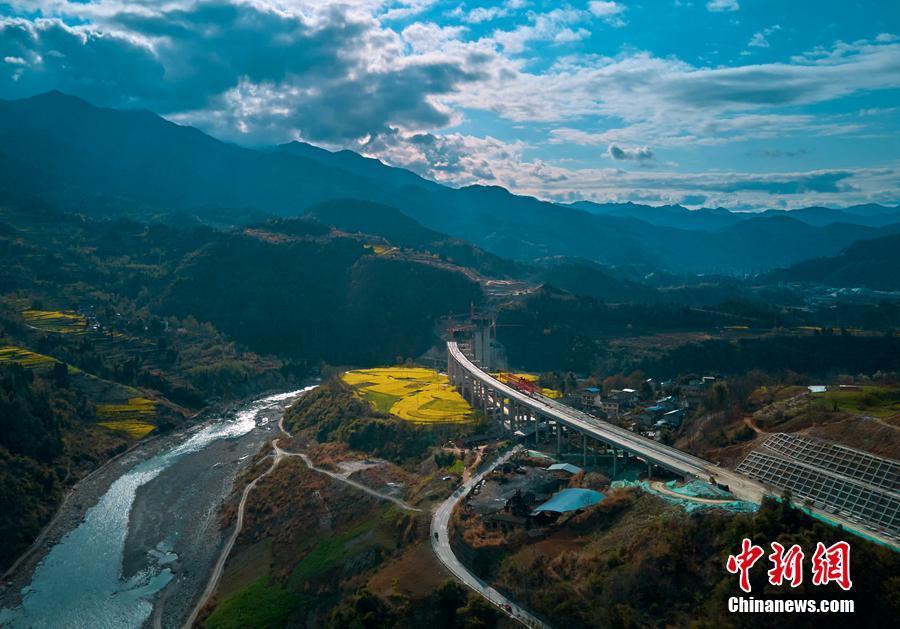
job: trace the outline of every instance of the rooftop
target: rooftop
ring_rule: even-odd
[[[548,512],[562,513],[579,510],[596,504],[600,502],[605,498],[604,494],[593,490],[581,488],[569,488],[561,491],[556,494],[546,502],[535,508],[533,513]]]
[[[572,464],[568,463],[555,463],[547,468],[548,471],[564,471],[574,475],[584,471],[580,468]]]

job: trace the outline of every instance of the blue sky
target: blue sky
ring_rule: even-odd
[[[145,108],[230,141],[257,146],[299,139],[330,148],[350,148],[452,185],[491,184],[553,200],[635,201],[753,209],[900,201],[900,3],[881,1],[674,0],[557,2],[514,0],[492,2],[355,0],[341,3],[300,0],[210,0],[132,1],[0,0],[0,98],[18,98],[55,88],[102,105]]]

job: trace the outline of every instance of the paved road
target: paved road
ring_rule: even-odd
[[[469,374],[500,394],[521,404],[548,418],[622,448],[639,457],[682,475],[695,477],[705,481],[712,479],[717,483],[727,486],[730,492],[739,499],[759,504],[766,495],[777,497],[783,492],[775,488],[768,487],[744,475],[651,440],[599,419],[538,393],[527,395],[498,381],[475,365],[464,355],[455,342],[448,342],[448,352]],[[896,541],[833,513],[814,508],[804,507],[817,515],[863,537],[872,538],[894,549],[899,549]]]
[[[626,450],[632,454],[681,475],[695,477],[705,481],[711,480],[727,486],[738,499],[759,503],[768,492],[763,485],[749,478],[672,447],[662,444],[600,419],[538,393],[529,395],[503,384],[479,368],[466,357],[454,342],[449,342],[448,351],[470,374],[505,397],[524,405],[543,416],[554,420],[564,425]]]
[[[497,459],[485,470],[469,479],[438,507],[433,516],[431,527],[431,541],[434,552],[447,569],[464,584],[483,596],[507,615],[528,627],[550,629],[547,625],[472,573],[455,556],[450,545],[448,528],[451,515],[455,506],[487,473],[508,460],[517,452],[521,450],[523,446],[516,446]]]
[[[671,489],[662,481],[651,481],[650,485],[654,490],[666,495],[683,500],[691,501],[703,504],[722,505],[734,502],[734,498],[724,498],[714,499],[688,495],[679,493]]]
[[[604,421],[547,397],[539,394],[528,395],[500,382],[476,366],[464,355],[455,342],[450,342],[447,347],[451,355],[469,374],[506,397],[550,419],[626,450],[633,454],[679,474],[708,479],[710,475],[710,463],[692,455],[683,452]]]

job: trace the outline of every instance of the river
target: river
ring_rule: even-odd
[[[98,490],[88,483],[75,489],[70,504],[91,503],[74,527],[63,533],[35,567],[28,584],[14,597],[17,603],[0,610],[0,626],[11,627],[126,629],[152,625],[175,628],[186,617],[220,551],[227,531],[221,531],[217,515],[223,500],[230,495],[235,476],[277,430],[277,421],[290,403],[308,389],[268,396],[238,407],[196,429],[168,437],[144,449],[135,449],[107,473],[108,487]]]

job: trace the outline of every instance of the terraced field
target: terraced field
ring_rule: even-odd
[[[97,404],[96,411],[99,425],[111,430],[121,431],[136,439],[142,438],[154,430],[155,426],[152,422],[156,416],[156,405],[154,401],[146,398],[136,397],[129,399],[127,403],[109,404]]]
[[[49,369],[58,361],[52,357],[30,351],[21,347],[11,346],[0,347],[0,364],[9,363],[19,363],[24,367],[29,369],[40,370]]]
[[[447,377],[431,369],[403,367],[389,367],[349,371],[342,376],[343,380],[380,411],[390,413],[407,421],[424,424],[468,422],[472,420],[472,408],[464,398],[451,386]]]
[[[80,370],[70,365],[68,369],[69,374],[77,378],[72,382],[92,399],[106,401],[96,405],[95,410],[99,425],[111,430],[123,432],[136,439],[142,438],[155,429],[156,411],[156,402],[139,396],[136,389],[101,379]],[[0,364],[9,363],[17,363],[28,369],[39,371],[47,371],[59,362],[55,358],[14,346],[0,347]],[[125,399],[130,393],[133,397]]]
[[[27,325],[45,332],[64,334],[84,334],[87,327],[85,317],[77,313],[66,311],[50,311],[31,309],[26,309],[21,313]]]

